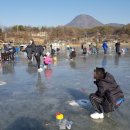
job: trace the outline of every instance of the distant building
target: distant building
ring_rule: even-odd
[[[47,32],[34,32],[30,35],[32,35],[32,37],[47,37]]]

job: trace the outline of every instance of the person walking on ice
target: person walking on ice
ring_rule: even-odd
[[[103,46],[104,54],[107,54],[108,47],[106,39],[104,42],[103,40],[102,48]]]
[[[42,46],[41,45],[37,45],[36,47],[35,45],[34,54],[37,64],[38,72],[42,72],[44,70],[40,67],[41,59],[41,55],[43,57],[44,56],[43,53],[44,50]]]

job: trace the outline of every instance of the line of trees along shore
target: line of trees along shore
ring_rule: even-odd
[[[8,27],[4,28],[5,29],[0,28],[0,40],[6,41],[9,37],[13,37],[17,43],[21,38],[23,42],[24,42],[28,41],[30,38],[37,37],[32,34],[35,34],[41,32],[46,32],[44,37],[41,36],[41,39],[48,40],[48,41],[59,40],[70,40],[74,39],[78,41],[80,39],[85,37],[90,38],[92,38],[96,40],[97,38],[100,40],[104,39],[105,38],[109,40],[110,39],[120,39],[125,41],[129,41],[130,39],[130,24],[121,27],[103,26],[97,27],[90,29],[86,29],[70,27],[65,26],[51,27],[33,27],[29,26],[17,25],[12,27]],[[39,37],[40,39],[40,36]]]

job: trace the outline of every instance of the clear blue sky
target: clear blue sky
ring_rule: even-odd
[[[101,22],[105,24],[108,23],[121,23],[125,24],[130,23],[130,0],[0,0],[0,25],[10,26],[18,24],[36,26],[51,26],[64,25],[71,21],[74,17],[80,14],[86,14],[90,15],[94,17]]]

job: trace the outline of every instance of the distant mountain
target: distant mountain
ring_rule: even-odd
[[[73,27],[84,28],[91,28],[99,26],[103,26],[104,24],[100,22],[91,16],[83,14],[82,14],[80,15],[79,15],[72,20],[71,22],[66,25],[67,26]]]
[[[105,26],[109,26],[116,27],[121,27],[126,26],[124,24],[114,23],[108,23],[110,24],[105,24]]]

